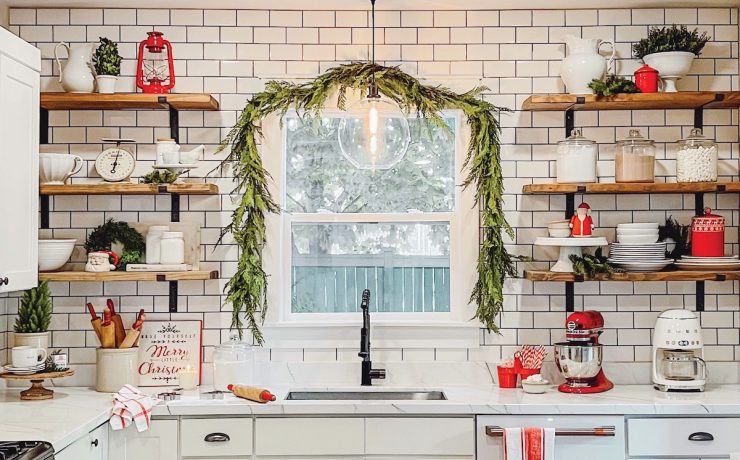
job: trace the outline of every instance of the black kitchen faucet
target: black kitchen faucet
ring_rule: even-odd
[[[361,386],[372,386],[372,379],[386,379],[386,369],[373,369],[370,354],[370,318],[369,311],[370,291],[366,288],[362,294],[361,308],[363,315],[363,324],[361,330],[360,352],[357,355],[362,358],[361,379]]]

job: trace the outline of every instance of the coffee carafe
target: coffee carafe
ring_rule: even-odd
[[[661,391],[704,391],[706,380],[706,365],[703,359],[703,343],[699,318],[694,312],[680,309],[663,311],[657,318],[653,335],[653,357],[652,370],[654,387]]]

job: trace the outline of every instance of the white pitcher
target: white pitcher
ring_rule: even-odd
[[[61,41],[54,49],[55,59],[57,63],[59,74],[59,81],[66,92],[77,93],[90,93],[94,92],[95,86],[95,77],[92,62],[92,52],[95,44],[82,43],[71,46]],[[58,53],[60,47],[66,47],[68,55],[67,62],[63,69]]]
[[[568,56],[562,61],[561,70],[561,77],[569,94],[594,94],[588,85],[593,79],[602,79],[607,68],[612,69],[615,56],[615,49],[613,41],[597,39],[585,39],[572,35],[564,36],[568,49]],[[607,60],[598,53],[602,44],[611,44],[611,54]]]

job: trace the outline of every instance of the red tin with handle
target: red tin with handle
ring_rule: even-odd
[[[721,216],[712,214],[710,208],[705,208],[704,215],[696,216],[692,218],[691,233],[691,255],[697,257],[720,257],[724,256],[725,218]]]
[[[659,72],[646,64],[634,72],[634,83],[642,93],[654,93],[658,91],[659,80]]]

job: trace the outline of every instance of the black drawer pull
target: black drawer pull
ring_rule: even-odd
[[[230,441],[230,437],[226,434],[224,433],[220,433],[216,432],[218,433],[211,433],[205,436],[204,441],[207,442],[225,442]]]
[[[688,440],[693,441],[713,441],[714,439],[713,435],[709,433],[705,432],[696,432],[689,435]]]
[[[8,277],[3,277],[5,278],[0,278],[0,286],[7,285],[9,284],[9,280]]]
[[[98,447],[99,443],[99,440],[98,439],[94,439],[91,443],[92,446],[97,447]]]

